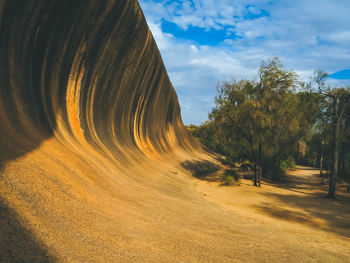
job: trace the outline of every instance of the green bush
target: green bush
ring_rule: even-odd
[[[236,185],[238,183],[239,179],[239,174],[234,170],[225,170],[223,177],[223,185],[230,186]]]
[[[287,160],[283,160],[280,165],[281,170],[284,172],[288,169],[295,169],[296,165],[295,160],[292,158],[288,158]]]

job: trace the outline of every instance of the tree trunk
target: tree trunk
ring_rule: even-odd
[[[261,187],[262,171],[262,146],[261,142],[259,142],[258,157],[259,161],[258,159],[259,164],[259,168],[258,172],[259,170],[258,181],[258,187]]]
[[[261,187],[262,175],[262,166],[261,164],[259,168],[258,183],[258,187]]]
[[[324,178],[325,180],[323,173],[323,153],[321,153],[320,162],[320,175],[322,179],[321,185],[322,184],[324,184]]]
[[[257,166],[258,165],[254,164],[254,186],[257,186]]]
[[[340,119],[338,115],[339,111],[339,98],[335,98],[334,103],[334,111],[333,116],[334,120],[333,139],[333,172],[330,179],[329,186],[328,197],[331,198],[335,198],[336,188],[336,181],[338,173],[339,152],[339,144],[338,139],[340,123]]]

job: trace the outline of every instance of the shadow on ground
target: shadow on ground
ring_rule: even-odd
[[[181,166],[190,172],[191,172],[192,176],[196,177],[197,179],[214,182],[216,181],[218,182],[222,181],[222,175],[217,172],[220,170],[220,166],[214,163],[210,162],[206,160],[188,160],[181,163]]]
[[[304,184],[286,180],[287,181],[281,181],[277,182],[269,179],[264,178],[264,183],[275,187],[293,192],[312,196],[325,197],[327,193],[322,191],[320,183],[311,183],[307,185]],[[312,185],[316,188],[320,188],[319,191],[314,192],[310,192],[310,185]]]
[[[313,172],[305,176],[301,176],[297,174],[288,174],[282,177],[278,181],[267,178],[264,178],[264,182],[275,187],[293,192],[298,193],[304,194],[312,196],[324,197],[328,194],[323,189],[326,185],[322,183],[322,179],[319,175],[319,170],[311,167],[303,167],[300,169],[296,169],[292,172],[296,173],[301,170]]]
[[[350,197],[342,197],[342,201],[329,199],[323,196],[303,195],[298,195],[292,194],[288,195],[275,193],[264,193],[264,195],[270,198],[276,199],[282,205],[275,205],[270,203],[264,203],[254,206],[258,211],[275,218],[283,220],[302,224],[327,231],[336,233],[345,237],[350,238]]]
[[[317,169],[306,167],[299,168],[284,177],[283,181],[274,182],[265,179],[265,183],[284,190],[287,190],[286,194],[278,193],[262,193],[267,197],[278,202],[263,203],[255,206],[258,211],[275,218],[291,222],[295,222],[338,234],[350,238],[350,195],[339,190],[338,193],[338,198],[334,200],[326,198],[327,192],[327,186],[321,184],[322,180]],[[307,171],[306,175],[303,171]]]

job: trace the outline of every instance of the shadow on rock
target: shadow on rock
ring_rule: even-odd
[[[20,219],[16,213],[11,209],[1,197],[0,194],[0,262],[54,262],[55,260],[50,256],[48,251],[46,247],[33,233],[22,226],[23,225]]]

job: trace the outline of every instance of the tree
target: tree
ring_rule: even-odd
[[[344,121],[344,115],[345,111],[348,106],[350,99],[350,91],[349,87],[341,87],[341,88],[326,86],[325,84],[325,80],[328,76],[327,73],[319,69],[314,72],[313,80],[317,83],[318,93],[330,100],[331,111],[332,113],[333,135],[332,133],[333,155],[333,169],[329,183],[328,197],[335,198],[336,190],[336,181],[338,176],[339,162],[339,135],[341,127]]]
[[[259,103],[256,83],[246,80],[237,81],[233,80],[231,82],[227,82],[217,86],[218,95],[216,98],[216,106],[211,113],[210,117],[215,123],[221,139],[225,145],[230,145],[232,149],[236,145],[236,152],[242,157],[244,157],[252,162],[254,167],[254,183],[257,187],[261,185],[261,157],[259,160],[259,144],[261,131],[262,127],[261,122],[263,118],[260,109],[261,105]]]
[[[281,171],[281,161],[288,158],[289,153],[293,151],[296,145],[299,135],[298,110],[297,106],[298,102],[298,97],[294,94],[297,84],[297,75],[292,71],[285,69],[279,59],[276,57],[271,60],[263,61],[259,70],[259,82],[257,87],[259,91],[259,100],[263,108],[263,112],[265,117],[264,125],[265,127],[261,145],[264,149],[259,150],[265,155],[265,167],[266,172],[271,171],[273,178],[278,179],[283,171]]]
[[[277,57],[273,59],[262,63],[259,70],[259,81],[250,81],[246,80],[225,82],[218,87],[218,95],[216,98],[216,106],[213,110],[210,116],[221,135],[220,138],[225,142],[222,144],[234,144],[239,145],[242,140],[244,143],[249,150],[244,152],[241,148],[240,156],[245,155],[248,160],[253,164],[255,173],[255,185],[261,186],[261,178],[263,174],[267,175],[271,173],[271,177],[278,178],[281,174],[281,162],[289,157],[298,145],[298,141],[303,135],[305,130],[300,121],[300,111],[298,106],[300,99],[294,92],[297,85],[296,81],[297,77],[295,73],[284,68]]]

